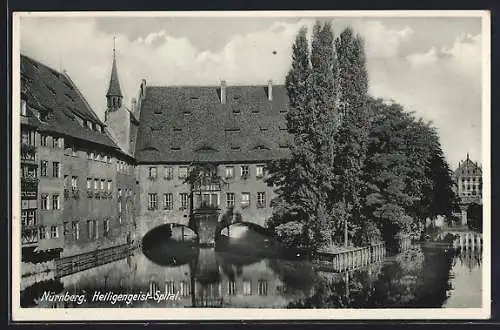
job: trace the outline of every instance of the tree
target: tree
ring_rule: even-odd
[[[292,65],[285,82],[289,100],[289,111],[286,118],[288,131],[293,135],[294,142],[290,147],[290,159],[270,163],[269,169],[270,177],[267,183],[277,186],[276,192],[279,197],[273,201],[274,212],[269,225],[285,235],[299,236],[304,244],[318,247],[329,243],[331,239],[329,227],[334,220],[331,214],[331,203],[329,197],[332,186],[331,166],[333,162],[333,143],[335,124],[335,57],[333,43],[333,35],[329,22],[321,25],[318,21],[314,27],[311,51],[309,51],[306,28],[300,29],[293,46]]]
[[[346,28],[335,41],[338,65],[338,76],[337,83],[339,111],[342,119],[338,130],[335,135],[336,146],[333,172],[337,179],[336,187],[329,196],[333,200],[341,200],[336,206],[343,209],[344,219],[344,244],[347,245],[347,227],[349,223],[354,230],[362,224],[361,213],[361,196],[363,188],[363,169],[366,153],[369,125],[369,116],[367,107],[368,93],[368,79],[365,64],[364,43],[361,37],[354,34],[351,28]],[[341,196],[337,196],[340,191]]]
[[[482,232],[483,220],[483,218],[482,205],[476,204],[477,203],[474,203],[470,204],[467,210],[468,220],[468,226],[470,229]]]

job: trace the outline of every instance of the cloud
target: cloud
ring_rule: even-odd
[[[223,38],[230,40],[216,50],[200,49],[194,42],[177,31],[175,36],[167,29],[161,28],[130,39],[128,35],[101,30],[92,18],[70,19],[23,18],[21,22],[21,48],[24,53],[57,69],[62,66],[66,69],[98,114],[103,118],[105,106],[105,97],[111,67],[113,36],[117,36],[116,45],[119,76],[126,104],[137,94],[140,81],[145,78],[149,85],[216,85],[223,79],[229,84],[265,84],[269,79],[282,84],[291,62],[291,46],[299,29],[305,25],[311,33],[314,20],[283,21],[279,20],[262,29],[238,34],[227,31]],[[423,51],[406,54],[401,50],[412,42],[418,27],[412,26],[389,27],[384,20],[346,21],[365,38],[367,60],[370,82],[370,93],[375,96],[394,100],[428,120],[432,120],[440,132],[445,153],[452,164],[456,163],[468,150],[473,158],[480,159],[480,121],[481,91],[480,87],[481,49],[481,36],[456,33],[456,39],[447,47],[437,44]],[[334,31],[339,34],[338,21],[333,20]]]

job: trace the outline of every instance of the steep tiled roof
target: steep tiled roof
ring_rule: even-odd
[[[289,153],[290,137],[286,130],[285,116],[288,103],[285,87],[274,85],[272,89],[272,101],[268,101],[267,86],[226,86],[226,103],[220,103],[220,88],[216,86],[206,87],[160,87],[152,86],[146,87],[145,96],[141,103],[140,120],[135,155],[137,162],[181,162],[204,161],[224,162],[231,161],[262,161],[286,157]]]
[[[49,115],[46,120],[42,121],[35,118],[30,118],[31,121],[36,121],[40,131],[47,131],[61,134],[92,142],[113,148],[118,148],[117,146],[108,135],[83,127],[77,118],[99,125],[104,125],[90,107],[75,85],[67,75],[59,72],[47,66],[24,55],[21,55],[21,68],[22,92],[29,108],[44,111],[48,111]]]
[[[478,176],[482,175],[482,170],[480,166],[476,163],[472,161],[469,159],[469,155],[468,154],[466,160],[462,161],[457,168],[454,173],[455,177],[464,176]]]
[[[106,95],[107,97],[112,96],[122,96],[121,90],[119,82],[117,68],[115,56],[113,56],[112,70],[110,80],[108,91]]]

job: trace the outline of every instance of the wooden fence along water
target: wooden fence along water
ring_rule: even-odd
[[[457,249],[468,250],[478,250],[482,249],[483,245],[483,240],[482,233],[472,232],[455,232],[453,233],[456,237],[453,243],[453,247]]]
[[[342,272],[348,270],[353,270],[374,263],[383,261],[386,255],[386,250],[384,242],[379,244],[363,247],[355,248],[343,251],[333,252],[318,252],[315,254],[313,264],[321,270],[337,272]]]
[[[127,257],[136,247],[130,244],[124,244],[117,246],[108,248],[77,255],[66,257],[56,260],[55,278],[58,278],[92,268]]]

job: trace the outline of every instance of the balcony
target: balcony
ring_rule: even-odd
[[[99,190],[95,190],[94,193],[94,198],[96,199],[100,199],[101,195],[101,192]]]
[[[89,189],[87,189],[87,197],[89,198],[93,198],[94,195],[93,190]]]
[[[36,146],[25,143],[21,143],[21,161],[25,163],[37,164],[36,163]]]
[[[37,197],[38,185],[39,179],[35,177],[22,177],[21,180],[21,197],[24,198],[35,198]]]
[[[197,210],[218,210],[220,209],[218,204],[216,203],[215,203],[206,202],[196,203],[195,208]]]
[[[34,224],[27,224],[29,225],[24,224],[22,225],[21,236],[21,243],[22,247],[29,247],[37,244],[38,242],[38,230],[37,225],[33,223]]]
[[[64,196],[65,200],[68,200],[70,197],[70,190],[66,188],[64,190]]]

